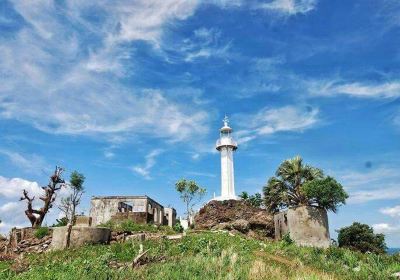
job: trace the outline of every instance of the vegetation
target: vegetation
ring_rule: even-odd
[[[113,231],[126,232],[159,232],[165,234],[174,234],[175,232],[171,227],[167,226],[161,226],[149,224],[138,224],[134,222],[131,220],[126,220],[119,222],[109,221],[105,223],[99,225],[99,227],[104,227],[112,229]]]
[[[175,231],[180,233],[184,231],[184,229],[179,220],[178,219],[173,228]]]
[[[138,255],[140,248],[140,241],[133,240],[123,243],[116,243],[108,246],[100,245],[24,256],[24,260],[16,260],[15,263],[0,262],[0,279],[28,279],[32,280],[63,279],[150,279],[158,280],[165,279],[299,279],[390,279],[393,273],[400,271],[400,260],[398,256],[363,254],[345,249],[333,247],[325,250],[312,248],[298,247],[293,244],[288,245],[283,242],[264,242],[221,233],[204,232],[206,233],[190,233],[182,239],[176,241],[160,239],[156,240],[147,240],[142,243],[144,250],[149,250],[146,255],[141,266],[131,268],[131,262]],[[25,261],[30,264],[29,269],[17,274],[11,269],[16,263]]]
[[[256,193],[253,195],[249,195],[247,192],[243,191],[239,196],[241,199],[247,202],[254,207],[255,207],[259,208],[263,206],[263,201],[262,197],[260,193]]]
[[[60,219],[56,219],[56,223],[51,226],[53,227],[59,227],[66,226],[68,223],[68,219],[67,217],[63,217]]]
[[[191,180],[181,179],[180,181],[176,182],[175,186],[176,190],[180,193],[181,197],[181,198],[185,204],[186,208],[186,212],[187,216],[188,224],[190,227],[190,216],[193,212],[193,208],[197,202],[201,200],[201,198],[205,195],[206,191],[205,189],[198,186],[196,182]]]
[[[363,224],[355,222],[350,226],[341,228],[338,232],[338,241],[339,247],[345,247],[350,249],[359,251],[364,253],[369,252],[380,254],[385,253],[387,248],[385,242],[385,238],[383,234],[374,234],[372,227],[368,226],[367,224]]]
[[[35,230],[34,235],[36,238],[41,239],[50,234],[48,227],[40,227]]]
[[[332,177],[325,177],[322,170],[308,165],[304,165],[301,157],[298,156],[294,158],[286,160],[281,164],[276,172],[276,177],[270,178],[267,184],[263,189],[264,193],[264,203],[266,208],[271,212],[277,212],[281,209],[296,206],[302,206],[306,205],[318,207],[335,212],[337,211],[337,207],[344,203],[348,196],[341,185]]]
[[[49,182],[47,186],[42,187],[45,193],[40,198],[43,202],[43,206],[38,209],[33,209],[33,202],[36,197],[30,197],[28,193],[24,188],[23,195],[19,200],[27,200],[27,208],[24,212],[31,223],[32,227],[37,228],[41,226],[44,219],[46,215],[52,207],[55,200],[56,192],[59,191],[64,184],[65,183],[61,176],[64,169],[56,166],[55,170],[53,174],[50,178]]]
[[[81,198],[84,192],[83,184],[85,180],[85,176],[77,171],[72,172],[70,177],[70,181],[68,185],[72,192],[70,195],[62,199],[59,208],[63,213],[64,211],[65,216],[68,220],[67,227],[67,231],[66,242],[65,247],[69,249],[71,236],[72,227],[75,221],[76,211],[77,207],[80,203]]]

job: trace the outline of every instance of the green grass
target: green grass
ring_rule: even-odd
[[[41,239],[50,234],[50,232],[48,228],[49,227],[40,227],[35,230],[34,235],[36,238]]]
[[[171,227],[167,226],[163,226],[148,224],[137,224],[130,220],[127,220],[117,223],[110,221],[107,222],[99,225],[99,227],[106,227],[111,229],[114,231],[140,232],[148,232],[155,233],[157,232],[165,234],[172,234],[176,233]]]
[[[183,279],[316,279],[390,279],[390,275],[400,270],[400,258],[396,256],[362,254],[343,249],[335,248],[324,250],[309,248],[302,248],[284,243],[263,243],[259,241],[221,233],[204,232],[190,234],[179,241],[160,240],[146,240],[143,244],[145,250],[150,249],[147,255],[148,263],[134,268],[129,267],[113,268],[109,266],[110,261],[121,263],[131,262],[138,253],[139,249],[139,241],[133,241],[108,245],[87,246],[77,249],[49,252],[45,254],[25,256],[25,262],[30,263],[30,269],[18,275],[8,268],[12,264],[5,262],[0,262],[0,279],[130,279],[150,279],[154,280]]]

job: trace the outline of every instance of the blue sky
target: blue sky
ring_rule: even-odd
[[[87,176],[86,191],[80,210],[88,212],[91,195],[127,195],[146,194],[165,205],[173,205],[182,215],[183,205],[174,189],[174,183],[182,177],[194,179],[208,190],[208,200],[215,191],[219,195],[219,156],[214,147],[224,114],[229,115],[239,146],[235,156],[236,191],[258,192],[273,173],[281,161],[300,154],[307,163],[321,168],[339,180],[350,194],[348,204],[330,216],[331,232],[354,221],[361,221],[386,234],[389,246],[400,246],[400,140],[400,3],[395,0],[364,1],[283,0],[257,1],[226,0],[63,1],[5,1],[0,2],[0,216],[3,220],[0,230],[5,233],[13,225],[25,226],[24,207],[18,200],[23,187],[37,194],[56,164],[66,168],[65,178],[75,169]],[[45,221],[50,225],[59,214],[55,207]]]

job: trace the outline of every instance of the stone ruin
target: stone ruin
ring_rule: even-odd
[[[93,225],[96,226],[110,221],[114,221],[118,222],[124,220],[131,220],[139,224],[149,224],[174,226],[176,222],[176,210],[173,208],[168,208],[163,206],[154,200],[147,196],[106,196],[102,197],[92,197],[91,202],[90,216],[92,220]]]
[[[285,234],[289,234],[291,239],[297,244],[301,246],[308,246],[326,248],[330,246],[331,242],[329,232],[328,218],[326,210],[310,206],[299,206],[301,207],[292,208],[274,215],[275,233],[275,240],[281,240]]]

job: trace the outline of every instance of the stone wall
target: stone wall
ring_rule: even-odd
[[[292,208],[284,212],[279,213],[274,216],[275,232],[275,240],[281,240],[282,236],[289,232],[291,239],[295,241],[299,245],[326,248],[330,246],[330,236],[329,231],[328,218],[326,210],[314,207],[306,206],[300,206],[302,207]]]

